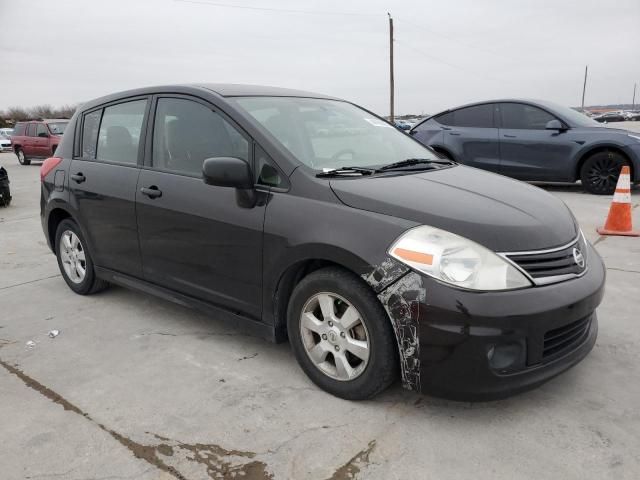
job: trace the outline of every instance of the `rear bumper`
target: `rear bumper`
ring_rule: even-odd
[[[554,377],[582,360],[594,346],[599,328],[595,311],[604,294],[605,268],[600,258],[593,248],[589,246],[589,269],[582,277],[556,284],[513,291],[480,293],[456,290],[429,279],[423,279],[427,299],[419,304],[419,326],[420,390],[425,393],[457,400],[478,401],[502,398],[530,389]]]

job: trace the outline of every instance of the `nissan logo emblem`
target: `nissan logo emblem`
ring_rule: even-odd
[[[580,268],[584,268],[585,266],[585,260],[584,256],[581,251],[577,248],[573,248],[573,257],[575,262]]]

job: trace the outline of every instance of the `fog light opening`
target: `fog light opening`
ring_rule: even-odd
[[[519,342],[511,342],[509,343],[494,345],[488,350],[487,355],[490,367],[495,370],[501,371],[512,370],[515,368],[524,366],[524,355],[525,349],[523,343]]]

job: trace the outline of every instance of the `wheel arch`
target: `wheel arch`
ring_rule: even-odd
[[[299,257],[294,259],[274,277],[273,288],[265,284],[264,293],[264,311],[265,321],[273,323],[276,334],[276,341],[281,342],[287,340],[286,325],[286,317],[289,300],[295,287],[303,278],[320,269],[331,266],[341,268],[359,277],[359,268],[356,262],[349,261],[329,255],[316,256],[310,255]]]
[[[49,245],[51,249],[55,255],[55,237],[58,226],[62,221],[68,218],[73,219],[72,215],[66,210],[60,207],[56,207],[49,212],[47,220],[47,238]]]
[[[631,178],[634,178],[635,167],[632,160],[622,147],[614,145],[599,145],[591,148],[586,151],[581,153],[576,164],[573,174],[572,182],[580,179],[582,167],[588,158],[598,153],[607,152],[613,152],[618,154],[625,158],[630,165],[631,173]]]

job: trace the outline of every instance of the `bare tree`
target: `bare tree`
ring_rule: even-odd
[[[49,105],[39,105],[29,109],[30,116],[35,119],[42,118],[54,118],[54,112],[53,108]]]

